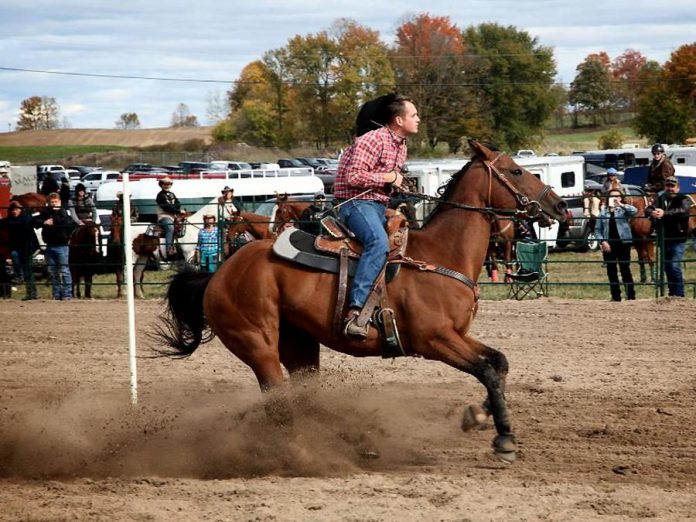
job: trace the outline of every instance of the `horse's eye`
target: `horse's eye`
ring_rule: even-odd
[[[523,174],[523,171],[521,169],[517,168],[517,169],[512,170],[512,174],[516,176],[519,176]]]

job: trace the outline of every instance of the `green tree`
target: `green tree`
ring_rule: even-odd
[[[492,23],[487,23],[466,29],[464,39],[473,55],[478,57],[467,75],[480,93],[480,106],[484,117],[488,119],[489,137],[503,147],[513,150],[533,145],[542,137],[544,127],[558,103],[559,95],[553,79],[557,72],[551,48],[540,45],[537,39],[511,25],[506,27]]]
[[[140,128],[140,122],[137,114],[133,112],[129,113],[123,113],[120,117],[115,123],[115,127],[119,129],[133,129]]]
[[[605,61],[606,54],[590,55],[580,64],[576,68],[577,74],[571,85],[569,93],[569,102],[575,107],[577,115],[578,109],[592,118],[594,125],[598,124],[598,116],[602,116],[606,123],[606,114],[611,104],[613,95],[610,72],[608,66],[608,57]]]
[[[304,128],[306,132],[306,138],[314,142],[317,147],[327,147],[342,135],[334,123],[340,116],[335,100],[337,91],[336,84],[338,79],[339,51],[337,42],[328,36],[328,32],[324,31],[317,34],[303,37],[298,35],[289,40],[287,47],[287,71],[292,85],[297,93],[297,106],[299,115],[307,124]]]
[[[637,132],[652,142],[667,143],[682,143],[691,133],[695,132],[693,105],[681,98],[678,94],[671,90],[668,82],[659,81],[647,88],[639,98],[637,104],[637,114],[633,121],[633,125]]]
[[[21,102],[19,118],[15,129],[19,131],[28,130],[36,130],[53,129],[59,127],[59,107],[54,97],[38,96],[34,96],[25,99]]]
[[[618,130],[614,129],[601,135],[598,140],[598,144],[599,148],[603,150],[610,149],[615,149],[620,148],[623,142],[623,136]]]

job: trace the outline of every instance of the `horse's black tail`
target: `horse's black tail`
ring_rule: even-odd
[[[214,338],[214,334],[207,324],[203,309],[203,296],[213,273],[201,272],[190,269],[184,269],[176,274],[171,278],[169,287],[165,298],[167,309],[161,316],[162,324],[157,324],[155,335],[158,341],[162,341],[172,349],[157,350],[160,355],[177,358],[187,357],[193,353],[200,345],[208,342]]]

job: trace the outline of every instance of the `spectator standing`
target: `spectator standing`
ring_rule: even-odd
[[[354,142],[341,156],[334,186],[335,196],[341,205],[339,215],[363,245],[363,253],[357,265],[351,288],[349,306],[344,332],[346,336],[364,339],[368,336],[369,323],[359,324],[358,319],[370,293],[373,284],[383,268],[388,254],[388,237],[385,229],[387,205],[390,201],[393,188],[402,186],[403,178],[401,172],[407,156],[406,137],[417,133],[420,119],[415,106],[411,100],[401,95],[393,94],[383,97],[382,102],[386,125],[357,137]]]
[[[34,219],[33,226],[37,228],[42,228],[42,237],[46,246],[45,254],[52,285],[53,300],[70,300],[72,296],[72,279],[68,264],[69,256],[69,249],[68,245],[70,237],[76,226],[75,222],[64,208],[62,208],[59,194],[54,192],[47,196],[47,207]]]
[[[321,225],[320,220],[324,217],[325,213],[326,195],[322,192],[317,192],[314,196],[312,204],[303,211],[300,217],[299,228],[305,232],[317,236],[321,234]]]
[[[214,214],[210,213],[203,216],[204,222],[204,227],[199,231],[195,254],[195,261],[200,264],[200,269],[211,273],[216,271],[217,267],[219,240],[219,230],[216,224],[216,218]]]
[[[675,175],[675,169],[669,158],[665,154],[664,147],[660,144],[654,144],[651,149],[653,157],[649,166],[649,170],[646,185],[648,192],[658,193],[664,190],[666,177],[667,178]]]
[[[607,169],[606,174],[606,178],[603,184],[603,192],[606,194],[613,190],[617,190],[623,193],[623,188],[621,183],[618,179],[618,172],[614,167]]]
[[[176,218],[183,213],[180,202],[174,193],[170,190],[173,183],[169,176],[159,180],[159,184],[161,191],[157,194],[156,201],[158,208],[158,223],[164,228],[165,234],[165,240],[167,256],[172,256],[176,253],[173,242],[174,238],[174,230]]]
[[[40,193],[46,196],[52,193],[59,193],[60,188],[58,183],[50,174],[46,174],[46,176],[41,186]]]
[[[71,191],[68,179],[66,178],[62,178],[60,187],[59,192],[60,197],[62,206],[67,209],[69,207],[71,196]]]
[[[622,193],[617,190],[611,190],[608,195],[606,204],[600,213],[595,232],[596,237],[600,244],[607,273],[610,284],[611,301],[621,301],[621,289],[618,274],[619,270],[625,288],[627,300],[635,300],[635,290],[630,265],[632,234],[628,218],[636,215],[637,211],[636,207],[622,202]]]
[[[37,299],[37,293],[32,270],[32,256],[39,246],[32,223],[32,216],[16,201],[12,201],[9,206],[10,214],[2,223],[8,227],[11,258],[13,263],[16,282],[24,282],[26,291],[25,300]]]
[[[679,193],[679,183],[676,177],[671,176],[664,179],[664,191],[658,195],[653,205],[646,207],[645,214],[656,222],[662,222],[664,239],[665,271],[668,283],[668,296],[684,297],[685,293],[681,263],[685,252],[690,208],[690,201],[687,196]]]

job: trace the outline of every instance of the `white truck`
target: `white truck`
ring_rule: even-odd
[[[78,183],[82,183],[85,187],[88,193],[94,194],[101,185],[105,183],[118,181],[120,174],[118,171],[95,171],[86,174],[80,179],[71,179],[70,184],[71,190],[74,191],[75,187]]]

